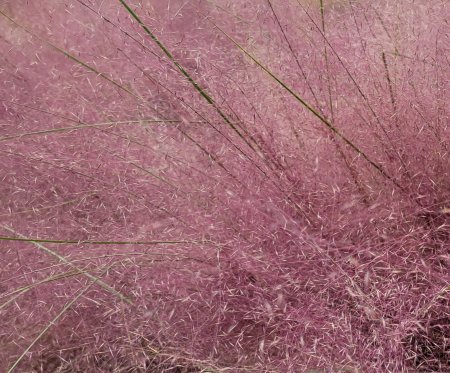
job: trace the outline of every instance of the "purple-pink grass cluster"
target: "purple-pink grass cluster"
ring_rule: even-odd
[[[242,0],[48,1],[0,1],[0,371],[35,372],[374,372],[449,372],[450,308],[450,158],[449,154],[450,8],[447,0]]]

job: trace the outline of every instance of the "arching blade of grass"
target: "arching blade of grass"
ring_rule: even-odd
[[[299,0],[296,1],[302,9],[318,31],[325,42],[336,57],[355,87],[369,109],[372,115],[375,119],[378,125],[381,129],[401,164],[406,174],[411,180],[411,176],[409,172],[406,164],[398,151],[393,143],[391,138],[382,122],[370,103],[367,95],[363,91],[361,87],[351,73],[346,65],[343,60],[333,46],[329,41],[325,34],[324,30],[319,27],[312,17]],[[382,28],[385,28],[384,24]]]
[[[242,46],[222,29],[211,21],[212,24],[221,32],[240,50],[284,89],[290,94],[325,125],[328,129],[334,133],[339,137],[356,152],[364,158],[374,169],[400,189],[403,189],[401,185],[391,176],[384,170],[382,166],[376,163],[372,160],[356,145],[344,135],[339,130],[314,108],[302,98],[291,88],[266,67],[255,57]]]
[[[0,299],[5,298],[10,298],[0,305],[0,311],[20,297],[40,285],[75,276],[82,275],[86,273],[83,269],[79,270],[75,269],[70,271],[49,276],[39,281],[12,290],[7,293],[0,296]],[[97,259],[113,258],[122,257],[128,260],[131,257],[141,256],[139,257],[152,256],[157,257],[160,259],[153,258],[146,260],[152,262],[161,262],[169,260],[172,262],[185,261],[194,261],[205,264],[208,264],[208,262],[199,258],[192,257],[175,254],[159,253],[135,253],[117,254],[107,255],[85,258],[72,261],[72,265],[74,262],[91,261]],[[44,268],[38,271],[32,271],[28,273],[35,273],[45,269],[55,268],[59,266],[65,265],[65,263],[60,263],[58,264]],[[16,278],[24,277],[24,275],[14,277]],[[118,262],[115,262],[111,265],[113,266]]]
[[[243,186],[242,182],[229,170],[227,168],[220,160],[216,155],[210,152],[184,130],[180,128],[180,132],[188,139],[198,148],[212,160],[222,169],[234,180],[242,186]]]
[[[150,30],[124,0],[119,0],[120,2],[131,15],[158,46],[176,67],[188,80],[198,92],[207,102],[208,104],[212,105],[217,112],[222,118],[239,136],[258,156],[266,162],[268,161],[257,142],[250,136],[249,136],[256,148],[245,137],[225,114],[217,105],[212,97],[203,89],[199,85],[174,57],[170,51],[165,46]],[[228,171],[222,163],[191,137],[186,133],[180,129],[184,135],[198,146],[201,150],[207,154],[236,181],[243,185],[240,181],[236,179],[234,175]],[[267,176],[266,172],[256,163],[243,152],[239,149],[242,154],[254,164],[257,169]],[[296,204],[293,206],[304,214],[303,210]],[[279,186],[275,183],[275,187],[281,190]],[[288,196],[287,200],[291,203],[292,202]],[[269,164],[269,168],[273,169],[273,166]]]
[[[13,105],[25,108],[47,114],[54,117],[60,118],[73,123],[80,126],[80,128],[89,127],[96,128],[96,126],[118,125],[125,124],[155,123],[180,123],[181,121],[177,119],[164,119],[146,118],[142,118],[131,120],[113,121],[94,123],[88,123],[83,121],[77,117],[70,117],[66,115],[46,109],[16,102],[13,101],[3,100],[0,97],[0,101]],[[69,128],[78,129],[74,126],[72,127],[67,127]],[[194,123],[203,123],[199,121]],[[53,131],[53,129],[49,129],[48,131]],[[62,128],[61,131],[66,129]]]
[[[0,137],[0,141],[4,141],[31,136],[63,132],[69,132],[73,130],[88,128],[98,129],[99,130],[115,136],[123,138],[130,142],[137,144],[141,146],[145,146],[140,142],[113,132],[107,131],[101,127],[111,127],[124,124],[160,123],[179,123],[183,121],[179,120],[152,119],[146,118],[135,120],[114,121],[95,123],[90,124],[78,119],[76,119],[48,110],[32,106],[19,104],[11,101],[5,101],[7,103],[34,110],[56,117],[78,124],[74,126],[58,128],[40,131],[36,131],[10,136]],[[113,155],[123,161],[126,161],[130,164],[176,189],[178,189],[176,186],[164,179],[132,161],[128,161],[124,158],[115,154]],[[195,123],[199,123],[207,122],[206,118],[202,117],[203,121],[195,121]]]
[[[89,193],[78,198],[73,199],[56,204],[51,205],[37,208],[33,208],[26,210],[22,210],[0,214],[0,218],[3,217],[9,217],[13,215],[16,215],[28,213],[37,213],[43,211],[70,204],[81,201],[84,197],[96,195],[97,191],[92,191],[94,192]]]
[[[185,107],[187,107],[194,112],[223,137],[244,156],[248,159],[250,159],[246,153],[235,144],[206,118],[194,108],[175,94],[168,88],[153,78],[149,78],[149,74],[128,57],[120,48],[119,50],[128,60],[132,64],[141,71],[141,73],[152,81],[152,83],[156,84],[166,90]],[[143,43],[122,28],[117,24],[87,4],[79,0],[76,1],[84,6],[109,24],[118,29],[127,37],[135,42],[144,50],[158,57],[159,57]],[[211,157],[211,153],[201,146],[199,149],[216,162],[220,168],[224,169],[227,174],[231,174],[229,170],[226,169],[222,163],[218,161],[216,157]],[[178,128],[183,135],[195,145],[198,147],[198,142],[194,140],[191,136],[186,135],[186,133]],[[250,136],[249,136],[258,148],[259,156],[264,159],[261,149],[254,139]],[[260,171],[265,174],[261,167],[251,160],[258,169]],[[238,123],[232,122],[230,120],[231,127],[235,126],[240,127]],[[222,118],[226,121],[230,119],[226,118]],[[216,106],[215,110],[220,110]]]
[[[382,55],[383,67],[384,65],[386,79],[388,83],[389,91],[391,102],[394,112],[395,113],[397,112],[397,108],[396,99],[394,93],[393,83],[391,77],[388,64],[387,61],[386,54],[383,50]]]
[[[345,153],[342,148],[340,143],[337,141],[335,136],[333,136],[332,140],[339,154],[343,160],[359,192],[362,196],[364,201],[368,204],[368,194],[365,188],[363,183],[360,182],[359,176],[357,171],[350,161]],[[335,123],[335,113],[333,105],[333,99],[331,85],[330,63],[328,53],[328,48],[326,42],[324,45],[324,51],[323,51],[326,69],[326,74],[328,97],[329,107],[330,113],[331,123]],[[326,34],[325,19],[325,14],[324,1],[320,0],[321,27],[324,38]]]
[[[327,83],[328,97],[330,113],[331,122],[334,123],[334,113],[332,95],[331,88],[329,60],[328,55],[327,45],[325,43],[324,48],[324,55],[326,70],[326,77]],[[321,25],[322,31],[325,37],[326,32],[325,29],[325,22],[324,5],[323,0],[320,0]]]
[[[173,262],[190,261],[200,263],[211,266],[217,265],[212,263],[206,258],[198,258],[185,255],[181,255],[177,253],[153,252],[135,252],[119,253],[107,255],[101,255],[72,260],[71,263],[90,262],[100,259],[110,259],[123,258],[128,261],[131,258],[140,257],[144,259],[138,263],[141,264],[147,262],[160,262],[169,261]],[[4,303],[0,305],[0,310],[28,291],[41,284],[51,282],[56,280],[79,275],[84,273],[77,270],[73,270],[71,271],[51,276],[50,276],[38,282],[9,291],[8,293],[0,296],[0,299],[13,296]],[[0,284],[19,279],[31,274],[41,273],[41,272],[52,269],[56,269],[66,265],[65,263],[58,263],[20,274],[1,281]],[[112,263],[112,267],[120,261],[118,260]]]
[[[48,239],[30,238],[24,237],[20,235],[20,237],[0,236],[0,241],[15,241],[37,243],[43,243],[66,244],[84,244],[107,245],[145,245],[168,244],[188,244],[211,243],[206,241],[169,240],[167,241],[163,240],[151,241],[106,241],[84,240],[66,240]],[[11,231],[8,227],[2,226],[4,228]]]
[[[319,101],[316,94],[313,89],[309,81],[305,71],[301,64],[297,55],[295,52],[293,47],[282,25],[277,13],[274,8],[270,0],[267,0],[270,9],[273,15],[277,25],[278,26],[285,41],[295,61],[297,66],[300,71],[303,78],[305,82],[308,87],[308,89],[313,97],[317,108],[319,108]]]
[[[195,89],[206,101],[210,105],[211,105],[225,122],[259,157],[266,161],[266,158],[261,151],[259,145],[255,142],[252,144],[238,129],[228,117],[217,105],[213,97],[204,90],[183,67],[175,58],[167,48],[143,22],[124,0],[119,0],[124,7],[137,22],[158,46],[168,58]],[[265,173],[259,166],[255,164],[258,169],[265,174]]]
[[[71,300],[64,306],[61,310],[46,326],[32,342],[28,346],[23,352],[15,361],[10,367],[6,373],[11,373],[16,369],[18,365],[25,356],[39,340],[43,336],[44,336],[51,327],[56,324],[56,323],[70,308],[76,302],[96,283],[101,281],[99,277],[91,276],[93,277],[91,283],[86,286]],[[109,267],[103,271],[102,275],[107,272]]]
[[[76,126],[56,128],[45,130],[29,132],[24,133],[10,136],[0,137],[0,142],[5,141],[26,137],[40,135],[45,135],[53,133],[66,132],[88,128],[98,128],[106,126],[113,126],[127,124],[140,124],[144,122],[149,123],[179,123],[179,120],[164,120],[143,119],[139,120],[117,121],[95,123],[91,124],[84,124]]]
[[[7,301],[0,305],[0,311],[14,301],[22,295],[33,289],[37,286],[47,283],[70,277],[78,275],[84,273],[77,270],[73,270],[68,272],[50,276],[40,281],[24,286],[20,287],[8,292],[7,294],[1,296],[1,298],[5,298],[10,297]]]
[[[191,111],[200,118],[218,133],[240,153],[246,158],[249,159],[246,153],[237,145],[231,139],[212,123],[213,122],[202,114],[194,107],[180,97],[172,90],[153,77],[146,71],[136,63],[125,53],[121,51],[128,61],[132,64],[150,81],[154,84],[160,87],[166,91],[185,108]],[[237,122],[232,122],[232,124],[241,129],[246,136],[254,143],[256,144],[256,140],[242,127],[239,119]],[[259,170],[259,165],[255,165]],[[262,151],[259,147],[258,150]],[[261,171],[264,173],[264,171],[260,170]]]
[[[115,80],[109,77],[88,64],[47,40],[42,38],[18,23],[16,21],[0,10],[0,14],[12,23],[25,31],[32,36],[36,38],[67,57],[71,60],[79,64],[107,81],[145,104],[149,103],[142,97],[125,87]],[[264,159],[263,154],[259,151],[255,150],[252,146],[240,133],[237,128],[217,106],[213,100],[198,86],[184,69],[183,70],[189,77],[189,81],[194,84],[200,91],[205,99],[211,100],[210,104],[218,111],[227,124],[231,126],[239,135],[252,149],[256,151],[258,155]],[[215,157],[203,147],[199,147],[199,144],[192,137],[187,135],[185,132],[180,130],[184,135],[205,153],[208,157],[212,159],[231,176],[231,172]],[[239,149],[242,154],[254,164],[257,169],[266,175],[265,171],[246,154],[241,150]],[[173,57],[168,50],[164,48],[164,49],[169,55]],[[156,113],[162,118],[160,114],[156,109]],[[177,63],[177,67],[182,67]],[[153,111],[154,109],[150,106]]]
[[[107,81],[147,105],[147,102],[144,98],[133,92],[105,74],[99,71],[93,67],[82,61],[68,52],[48,41],[40,37],[20,24],[0,10],[0,14],[12,23],[26,32],[64,55],[73,61],[79,64]],[[184,135],[205,153],[208,157],[212,159],[223,169],[231,176],[231,172],[215,157],[203,147],[200,146],[192,137],[187,135],[184,131],[180,130]],[[225,121],[233,128],[237,130],[234,125],[217,106],[213,106],[220,111]],[[259,170],[264,174],[265,174],[261,167],[252,161]],[[244,156],[250,160],[249,156],[241,151]],[[190,81],[194,82],[196,87],[201,88],[193,81],[190,77]],[[155,112],[162,117],[158,111]],[[243,136],[237,131],[241,138]],[[262,155],[261,151],[256,153]],[[187,73],[183,68],[183,72]],[[206,97],[210,98],[207,94]],[[177,66],[182,67],[179,64]],[[181,220],[178,217],[177,220]],[[169,52],[166,50],[169,54],[171,56]],[[150,106],[152,110],[154,109]],[[246,141],[244,137],[244,141]]]
[[[270,9],[285,41],[296,63],[313,98],[317,109],[322,113],[324,113],[320,106],[319,101],[316,95],[296,54],[276,12],[270,0],[267,0]],[[341,144],[336,140],[336,136],[334,134],[331,139],[337,150],[344,162],[358,190],[363,197],[364,200],[368,201],[367,193],[358,178],[357,172],[351,164],[341,147]],[[334,123],[334,114],[331,90],[331,83],[329,77],[329,63],[327,47],[325,44],[324,49],[324,56],[327,73],[328,99],[329,103],[330,117],[331,118],[330,123]],[[320,0],[320,8],[322,23],[322,29],[325,34],[325,28],[324,7],[323,0]]]
[[[142,166],[136,162],[131,160],[127,160],[126,158],[116,154],[114,156],[119,159],[120,159],[128,164],[129,164],[145,173],[145,174],[149,175],[165,184],[177,191],[181,191],[179,190],[181,189],[168,180],[166,178],[162,177],[151,170]]]
[[[69,260],[63,256],[36,241],[31,240],[25,237],[14,230],[6,226],[2,225],[1,227],[8,231],[13,233],[21,237],[17,237],[16,241],[22,241],[29,242],[36,246],[40,250],[58,259],[76,270],[80,271],[87,277],[92,280],[94,280],[103,288],[117,297],[121,300],[129,304],[134,304],[131,300],[95,276],[89,273],[84,271],[75,265]]]
[[[206,0],[207,2],[216,8],[228,14],[233,18],[240,22],[241,23],[247,24],[251,24],[251,22],[240,16],[239,15],[228,10],[224,7],[217,4],[217,2],[212,0]]]
[[[12,23],[18,27],[22,29],[33,37],[44,43],[53,49],[64,55],[69,59],[85,68],[108,82],[113,85],[117,88],[125,92],[140,101],[147,105],[148,103],[144,98],[130,89],[126,87],[121,84],[116,80],[110,77],[106,74],[101,72],[92,66],[78,58],[72,54],[47,40],[37,35],[27,28],[16,21],[0,10],[0,14]],[[162,117],[158,111],[153,109],[151,105],[147,106],[155,112]]]

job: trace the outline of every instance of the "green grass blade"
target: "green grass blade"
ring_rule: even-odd
[[[10,291],[6,294],[0,297],[3,298],[12,297],[0,305],[0,311],[14,301],[22,295],[40,285],[51,282],[81,274],[84,273],[77,270],[73,270],[68,272],[50,276],[42,280]]]
[[[95,276],[88,272],[84,271],[75,265],[69,260],[63,256],[52,250],[43,245],[37,241],[29,239],[21,235],[14,230],[6,226],[1,225],[2,228],[15,234],[20,237],[15,237],[14,241],[22,241],[29,242],[36,246],[40,250],[58,259],[71,267],[76,270],[83,272],[84,275],[90,279],[95,281],[103,288],[117,297],[121,300],[129,304],[134,304],[131,300]],[[58,243],[63,243],[62,241]]]
[[[166,240],[144,241],[107,241],[85,240],[67,240],[49,239],[29,238],[21,236],[0,236],[0,241],[16,241],[36,243],[44,243],[67,244],[82,244],[105,245],[146,245],[169,244],[194,244],[205,243],[208,241],[199,241],[177,240]],[[7,227],[3,226],[3,228],[8,229]]]
[[[90,124],[84,124],[76,126],[56,128],[45,130],[29,132],[10,136],[0,137],[0,142],[20,138],[39,135],[45,135],[55,133],[64,132],[68,132],[81,129],[90,128],[98,128],[106,126],[113,126],[127,124],[140,124],[144,122],[147,123],[179,123],[179,120],[161,120],[145,119],[140,120],[118,121],[103,122]]]
[[[252,144],[238,129],[222,110],[217,105],[211,95],[206,92],[192,77],[175,58],[172,54],[160,40],[156,36],[143,22],[124,0],[119,0],[128,12],[138,23],[169,59],[202,97],[206,100],[206,102],[212,106],[222,118],[245,143],[264,160],[266,160],[260,149],[259,144]],[[259,170],[265,174],[265,172],[258,166],[257,166]]]
[[[126,87],[121,84],[116,80],[101,72],[92,66],[85,62],[75,56],[47,40],[37,35],[27,28],[17,22],[12,18],[0,10],[0,14],[12,23],[26,32],[37,39],[44,43],[53,49],[61,53],[74,62],[82,66],[88,70],[96,74],[96,76],[100,77],[116,87],[142,102],[147,105],[148,103],[145,99],[130,89]]]
[[[214,23],[212,24],[221,32],[240,50],[284,89],[289,93],[309,111],[323,123],[326,127],[340,138],[356,152],[360,155],[374,168],[383,176],[389,180],[400,189],[403,189],[394,178],[389,175],[382,167],[382,166],[376,163],[367,156],[363,151],[344,135],[331,123],[314,108],[302,98],[291,88],[266,67],[255,57],[222,29]]]

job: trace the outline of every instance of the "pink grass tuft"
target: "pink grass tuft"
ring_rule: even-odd
[[[0,2],[0,371],[35,372],[449,372],[450,292],[449,51],[448,1],[261,0],[253,1],[30,1]]]

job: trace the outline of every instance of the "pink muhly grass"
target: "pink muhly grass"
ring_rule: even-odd
[[[449,132],[449,9],[447,1],[265,0],[251,1],[81,1],[0,1],[0,372],[448,372],[450,327],[449,281],[450,213]]]

